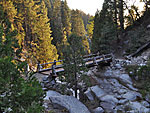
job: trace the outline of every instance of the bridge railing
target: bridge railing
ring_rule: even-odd
[[[89,54],[91,55],[86,55],[82,57],[85,59],[82,59],[86,62],[85,63],[86,66],[91,65],[98,65],[98,63],[103,61],[107,63],[107,61],[112,59],[112,54],[108,54],[104,55],[103,53],[103,55],[95,54]],[[45,63],[41,64],[38,64],[37,72],[38,70],[38,72],[42,72],[50,70],[55,71],[55,69],[63,68],[63,65],[62,64],[56,65],[57,62],[63,62],[63,60],[55,61],[54,59],[54,62]],[[52,64],[52,67],[45,69],[43,69],[44,65],[49,65],[47,64]]]
[[[98,56],[94,56],[94,58],[91,54],[90,58],[85,58],[84,60],[85,62],[94,61],[94,62],[92,63],[97,62],[96,60],[100,59],[98,60],[106,60],[107,62],[107,59],[112,58],[112,54],[108,54],[104,55],[105,54]],[[94,53],[94,55],[95,55],[95,54]]]
[[[56,65],[56,63],[58,62],[62,62],[64,60],[55,61],[54,59],[54,62],[43,63],[43,64],[38,63],[37,66],[37,70],[38,72],[42,70],[44,71],[45,70],[51,69],[53,68],[43,69],[44,65],[53,64],[51,65],[55,64],[56,66],[55,68],[57,68],[62,67],[61,63],[60,65]]]

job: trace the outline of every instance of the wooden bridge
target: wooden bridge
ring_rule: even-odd
[[[96,54],[89,54],[91,55],[87,55],[83,57],[85,59],[83,59],[85,62],[86,67],[92,67],[96,65],[107,65],[112,61],[113,55],[111,54],[102,55]],[[48,75],[54,71],[57,73],[62,72],[64,71],[63,64],[61,64],[57,65],[58,62],[63,62],[63,60],[59,60],[59,61],[50,62],[48,63],[38,64],[38,69],[36,70],[40,73]],[[51,64],[53,65],[49,68],[43,69],[44,65],[49,65],[47,64]]]

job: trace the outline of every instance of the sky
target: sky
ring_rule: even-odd
[[[103,0],[67,0],[68,6],[72,9],[77,9],[81,10],[87,14],[93,15],[94,16],[98,8],[98,10],[101,10],[103,2],[105,1]],[[139,0],[125,0],[129,2],[130,1],[130,5],[131,4],[135,3],[136,6],[139,6],[139,9],[142,10],[143,4],[138,2],[140,1]]]
[[[81,10],[87,14],[93,15],[94,16],[97,10],[97,9],[101,10],[103,2],[103,0],[67,0],[68,6],[72,9],[77,9]]]

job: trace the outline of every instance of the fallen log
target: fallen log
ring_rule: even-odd
[[[141,52],[148,48],[150,45],[150,40],[149,42],[145,44],[141,47],[138,49],[137,50],[137,51],[129,55],[128,58],[130,58],[136,56]]]

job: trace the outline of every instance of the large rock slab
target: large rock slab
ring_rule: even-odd
[[[142,100],[142,95],[140,93],[132,91],[128,91],[128,92],[122,95],[122,98],[126,99],[130,101],[133,101],[137,99],[137,98],[141,98]]]
[[[105,95],[105,93],[103,89],[96,85],[96,86],[91,87],[91,91],[95,94],[96,97],[100,99],[101,97]]]
[[[142,101],[141,104],[146,107],[150,107],[150,104],[146,101]]]
[[[97,81],[102,89],[106,92],[104,93],[111,93],[113,91],[114,87],[108,80],[109,79],[102,79],[104,80],[97,78]]]
[[[120,80],[127,84],[132,84],[132,81],[128,74],[121,74],[121,76],[119,76]]]
[[[103,108],[99,107],[96,108],[91,112],[96,113],[104,113],[104,112]]]
[[[111,77],[113,76],[113,71],[111,70],[107,70],[104,74],[104,76]]]
[[[113,104],[117,104],[118,103],[118,99],[116,98],[112,95],[106,95],[100,98],[100,100],[104,102],[112,103]]]
[[[49,97],[56,96],[61,96],[61,94],[55,91],[50,90],[46,92],[46,98],[45,96],[44,100],[49,100]]]
[[[138,102],[130,102],[125,105],[125,106],[132,110],[134,113],[149,113],[150,111],[150,109],[148,108],[147,108],[140,103]]]
[[[114,79],[110,79],[108,80],[111,84],[112,85],[116,88],[118,88],[120,91],[120,88],[125,88],[123,85],[118,82],[118,80]]]
[[[104,110],[106,113],[115,113],[116,112],[115,109],[116,105],[111,103],[112,102],[101,102],[100,105]]]
[[[91,101],[94,101],[94,97],[93,96],[90,88],[88,88],[86,92],[83,93],[87,96],[86,97]]]
[[[58,105],[59,106],[63,108],[65,108],[71,113],[90,113],[90,112],[85,105],[80,102],[79,100],[72,96],[68,96],[59,94],[58,92],[53,91],[49,91],[48,90],[47,95],[45,99],[49,98],[49,99],[53,105],[54,106],[57,108],[58,107],[59,109]]]

